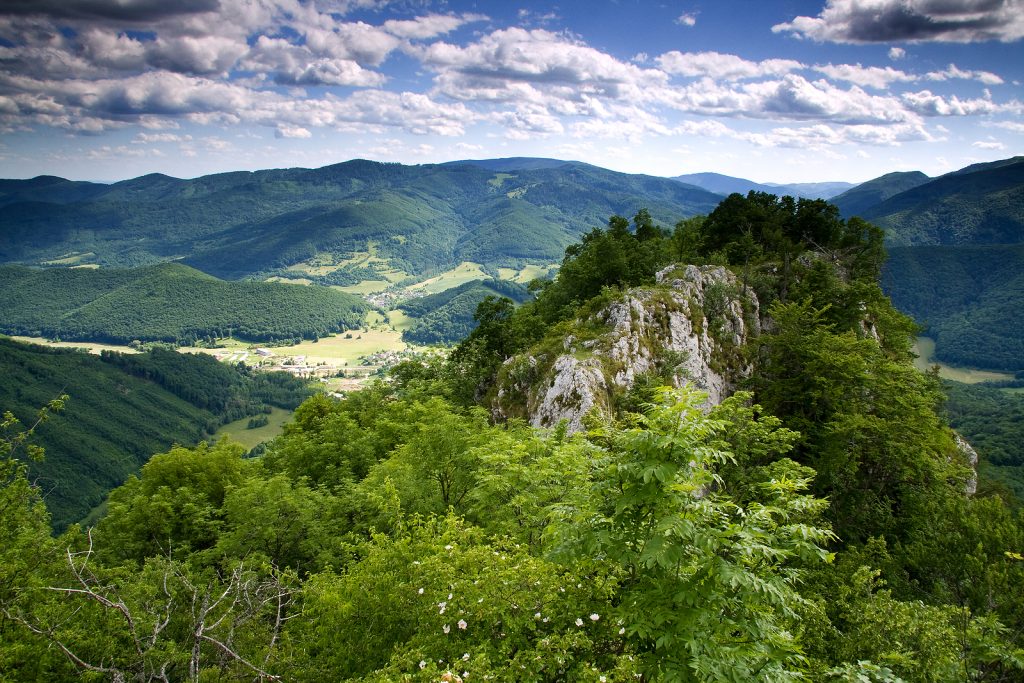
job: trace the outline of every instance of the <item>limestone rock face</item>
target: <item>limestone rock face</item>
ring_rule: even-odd
[[[972,475],[968,480],[965,489],[967,495],[974,495],[977,490],[977,469],[979,457],[978,454],[971,444],[958,433],[953,432],[957,447],[965,458],[972,470]]]
[[[552,427],[565,418],[570,431],[581,430],[583,417],[592,410],[609,411],[616,395],[627,392],[642,374],[653,374],[676,386],[690,385],[707,392],[709,404],[717,404],[733,392],[736,381],[750,374],[751,369],[742,363],[738,350],[748,339],[760,333],[757,297],[722,266],[673,266],[658,274],[656,287],[632,289],[587,319],[577,321],[577,329],[584,331],[567,337],[558,350],[521,355],[508,360],[499,379],[499,390],[493,406],[497,418],[524,417],[537,427]]]

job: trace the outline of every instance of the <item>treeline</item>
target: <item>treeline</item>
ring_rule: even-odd
[[[529,290],[521,284],[497,279],[471,281],[435,294],[408,300],[399,305],[399,309],[417,320],[401,335],[404,341],[424,345],[456,343],[465,338],[477,325],[474,316],[478,305],[488,296],[509,299],[519,305],[531,297]]]
[[[892,249],[884,271],[883,283],[895,305],[927,326],[927,334],[936,340],[935,358],[948,364],[1011,371],[1024,370],[1024,245],[978,246],[924,246]]]
[[[210,435],[223,423],[262,412],[267,404],[292,409],[311,394],[308,384],[282,372],[253,374],[244,369],[223,364],[209,357],[157,349],[145,354],[127,355],[106,353],[100,357],[75,351],[52,349],[0,339],[0,405],[25,422],[37,407],[64,393],[70,397],[67,411],[55,416],[36,434],[36,442],[47,450],[46,460],[28,465],[30,474],[45,493],[54,528],[62,529],[84,517],[153,454],[176,444],[193,444]]]
[[[303,287],[275,283],[222,281],[178,263],[128,270],[105,270],[52,268],[35,270],[19,266],[0,266],[0,280],[7,295],[0,305],[0,329],[7,333],[51,338],[108,342],[157,341],[185,345],[230,336],[255,342],[299,338],[314,338],[360,326],[369,307],[360,298],[323,287]]]

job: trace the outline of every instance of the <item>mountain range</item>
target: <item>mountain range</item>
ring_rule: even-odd
[[[938,272],[965,273],[1000,256],[1000,245],[1024,244],[1024,156],[970,166],[933,179],[920,172],[894,172],[863,183],[762,184],[718,174],[702,173],[667,178],[619,173],[584,163],[546,158],[483,159],[414,166],[355,160],[316,169],[299,168],[217,174],[188,180],[153,174],[108,185],[45,176],[27,180],[0,180],[0,263],[53,266],[137,266],[176,261],[224,279],[262,279],[314,261],[322,269],[310,278],[320,284],[350,285],[366,279],[419,280],[467,261],[478,263],[493,277],[499,267],[558,263],[565,247],[615,214],[629,216],[646,207],[657,223],[669,228],[682,218],[711,212],[726,193],[752,191],[828,198],[845,218],[857,215],[885,229],[887,247],[898,250],[885,276],[887,290],[940,338],[937,357],[991,367],[1019,369],[1009,345],[999,352],[950,353],[951,329],[966,339],[992,339],[992,321],[1024,316],[1016,286],[1024,266],[1018,258],[1001,259],[1000,278],[988,278],[979,290],[977,277],[938,278]],[[948,301],[972,301],[986,310],[968,315]],[[957,248],[989,244],[994,252],[957,251]],[[939,245],[948,250],[913,252],[918,247]],[[969,288],[971,297],[943,296],[943,290],[954,294]],[[1011,329],[999,333],[1008,339],[1017,333]]]

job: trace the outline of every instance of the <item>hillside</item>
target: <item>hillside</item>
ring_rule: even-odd
[[[976,165],[940,177],[894,195],[877,204],[861,211],[860,216],[886,229],[887,242],[895,246],[930,244],[1015,244],[1024,242],[1024,157],[1014,158],[997,162]]]
[[[930,181],[929,177],[918,171],[889,173],[856,186],[830,199],[830,203],[836,204],[844,218],[862,214],[878,204],[895,195],[919,186]]]
[[[256,341],[303,337],[310,338],[360,326],[368,307],[360,298],[327,288],[256,282],[225,282],[178,263],[129,269],[31,268],[9,265],[0,267],[0,283],[6,295],[0,305],[0,330],[10,334],[125,343],[133,340],[184,343],[200,338],[231,336]]]
[[[64,393],[70,397],[64,410],[41,427],[36,442],[47,450],[44,461],[30,464],[30,474],[44,490],[54,529],[60,530],[83,517],[153,455],[175,444],[193,445],[213,432],[223,421],[261,412],[264,405],[295,407],[309,392],[291,376],[264,375],[254,378],[206,356],[159,351],[131,356],[110,355],[103,358],[76,351],[48,349],[0,338],[0,406],[25,422],[38,407]]]
[[[54,178],[2,182],[0,189],[4,210],[0,217],[0,262],[80,264],[134,266],[178,259],[214,275],[231,279],[264,273],[328,253],[339,263],[372,247],[395,267],[415,275],[444,270],[466,260],[497,266],[529,260],[553,262],[579,234],[605,222],[609,214],[631,215],[643,205],[665,226],[714,207],[720,196],[667,179],[617,173],[585,164],[547,160],[510,160],[493,171],[478,162],[415,166],[356,160],[316,169],[286,169],[216,174],[186,181],[156,174],[107,185],[73,183]]]
[[[488,281],[474,280],[432,295],[411,299],[399,305],[399,310],[416,319],[412,326],[404,331],[402,337],[406,342],[423,345],[456,343],[465,338],[478,325],[474,319],[478,304],[489,296],[500,298],[505,297],[521,304],[531,296],[526,287],[516,283],[493,279]]]
[[[927,326],[927,334],[936,340],[936,359],[950,364],[1013,371],[1024,370],[1024,244],[1011,246],[925,246],[892,248],[883,271],[883,285],[896,307]]]

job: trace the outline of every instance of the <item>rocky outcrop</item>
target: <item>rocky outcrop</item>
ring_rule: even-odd
[[[752,291],[746,290],[733,274],[722,267],[689,265],[669,268],[658,274],[656,287],[631,289],[589,317],[575,322],[574,331],[558,345],[537,348],[507,361],[499,378],[499,388],[493,406],[497,418],[524,417],[537,427],[551,427],[567,419],[569,431],[580,431],[584,416],[594,410],[609,411],[617,394],[625,394],[642,375],[656,375],[675,386],[690,385],[707,392],[709,403],[717,404],[733,392],[736,381],[750,373],[738,350],[759,331],[758,301]]]
[[[957,448],[967,462],[971,469],[972,474],[966,483],[965,490],[968,495],[974,495],[977,491],[977,470],[979,458],[978,454],[971,444],[958,433],[954,432],[954,436]]]

